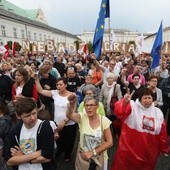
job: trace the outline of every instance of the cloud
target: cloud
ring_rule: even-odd
[[[50,25],[67,32],[74,33],[80,33],[84,30],[89,31],[94,30],[96,25],[98,15],[101,1],[99,0],[71,0],[73,1],[65,0],[31,0],[27,1],[21,0],[8,0],[11,2],[23,8],[33,9],[41,7],[49,24]],[[133,31],[137,30],[141,32],[146,32],[155,30],[156,31],[162,19],[163,19],[163,26],[169,26],[170,20],[169,14],[169,10],[170,0],[130,0],[128,1],[124,0],[114,1],[110,0],[111,24],[111,28],[120,28],[129,29]]]

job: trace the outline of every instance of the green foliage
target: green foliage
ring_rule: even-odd
[[[8,41],[7,43],[10,50],[12,50],[12,46],[13,42],[12,41]]]
[[[135,41],[129,41],[129,44],[135,44]]]
[[[77,40],[73,42],[76,44],[76,51],[78,51],[79,50],[80,42],[81,41]]]
[[[89,53],[94,51],[92,47],[92,42],[91,41],[87,43],[88,48],[89,52]]]
[[[22,46],[17,42],[16,43],[16,51],[20,52],[19,51],[21,50]]]

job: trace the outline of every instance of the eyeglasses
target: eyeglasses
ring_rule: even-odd
[[[85,106],[86,108],[89,107],[93,107],[97,105],[95,104],[88,104],[90,105],[86,104]]]
[[[92,93],[85,93],[85,95],[95,95]]]

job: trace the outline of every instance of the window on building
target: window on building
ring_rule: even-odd
[[[34,31],[34,40],[37,40],[37,35]]]
[[[28,31],[28,39],[31,40],[31,31]]]
[[[44,35],[44,41],[46,41],[46,35]]]
[[[3,46],[4,45],[2,39],[0,39],[0,46]]]
[[[42,41],[42,34],[39,34],[39,40]]]
[[[25,39],[25,34],[24,30],[21,30],[21,38],[24,39]]]
[[[14,38],[17,38],[17,29],[15,28],[13,28],[13,34]]]
[[[3,25],[1,25],[1,32],[2,36],[6,36],[6,27]]]

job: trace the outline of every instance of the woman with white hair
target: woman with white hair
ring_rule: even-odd
[[[97,90],[95,86],[93,84],[89,84],[85,86],[83,90],[83,93],[85,97],[89,96],[93,96],[96,97],[97,91],[95,90]],[[97,113],[100,115],[105,116],[105,112],[104,107],[102,103],[103,102],[99,102],[99,107],[98,105]],[[82,101],[79,106],[78,109],[79,112],[85,112],[85,110],[84,101]]]
[[[113,115],[113,111],[110,107],[110,105],[111,97],[113,96],[113,92],[115,92],[115,94],[119,100],[120,99],[122,98],[122,93],[120,87],[120,85],[116,83],[116,79],[117,79],[116,75],[112,73],[108,73],[106,77],[106,82],[102,85],[99,97],[99,100],[103,103],[106,114],[108,118],[114,117],[111,115]]]

